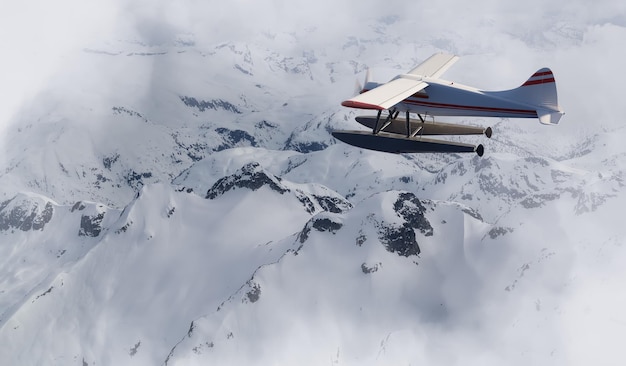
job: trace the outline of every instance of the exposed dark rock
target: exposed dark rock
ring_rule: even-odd
[[[125,177],[128,185],[133,188],[138,189],[144,185],[143,179],[151,178],[152,177],[152,173],[150,172],[138,173],[133,170],[129,170],[131,171],[127,172]]]
[[[165,55],[168,53],[166,52],[131,52],[126,55],[127,56],[158,56]]]
[[[579,191],[571,194],[574,198],[578,198],[575,208],[576,215],[580,215],[586,213],[593,212],[610,198],[617,196],[613,194],[602,194],[594,192],[588,193],[581,191]]]
[[[484,221],[481,215],[475,210],[471,208],[467,207],[463,207],[461,208],[462,212],[463,212],[480,221]]]
[[[142,173],[138,173],[134,170],[130,170],[130,171],[126,173],[126,183],[131,187],[135,189],[138,189],[144,186],[144,184],[143,180],[152,177],[152,173],[148,172]]]
[[[322,208],[326,211],[334,213],[340,213],[345,212],[352,208],[352,204],[346,200],[339,197],[323,196],[313,195],[313,196]]]
[[[494,196],[503,196],[515,200],[523,198],[527,195],[525,192],[519,190],[512,187],[507,187],[503,182],[501,177],[499,177],[492,173],[487,174],[479,174],[478,181],[479,185],[482,192],[491,194]]]
[[[255,124],[255,127],[261,129],[268,129],[266,128],[274,129],[278,127],[278,125],[272,123],[265,120],[263,120]]]
[[[98,214],[94,216],[82,215],[81,218],[81,222],[79,231],[78,235],[81,236],[93,237],[97,237],[100,233],[102,229],[101,224],[105,214],[104,212]]]
[[[456,175],[463,176],[466,172],[467,174],[467,170],[463,161],[461,161],[457,163],[456,164],[451,171],[451,174]]]
[[[356,239],[356,245],[358,246],[362,246],[362,245],[367,239],[367,237],[361,232],[360,232]]]
[[[514,230],[513,228],[505,227],[493,227],[489,232],[488,234],[492,240],[500,236],[504,235],[508,233],[512,233]]]
[[[412,228],[417,229],[426,236],[433,236],[433,228],[424,215],[426,209],[419,200],[413,193],[405,192],[399,194],[398,198],[394,204],[394,210],[400,217],[404,219],[407,225]]]
[[[59,167],[64,174],[69,175],[69,172],[68,171],[63,164],[59,162]]]
[[[255,191],[264,186],[266,186],[275,191],[281,194],[290,191],[280,184],[279,178],[265,172],[257,162],[251,162],[242,167],[239,171],[232,175],[220,179],[208,190],[205,198],[214,199],[235,188],[246,188]]]
[[[235,64],[234,67],[237,71],[238,70],[246,75],[252,76],[253,74],[249,71],[240,66],[241,65]]]
[[[249,301],[253,303],[259,300],[260,295],[261,293],[261,289],[259,285],[258,286],[255,282],[250,291],[248,291],[246,295]]]
[[[126,232],[130,227],[133,223],[134,222],[130,221],[123,226],[114,232],[117,234],[121,234],[122,232]]]
[[[299,232],[298,239],[300,243],[304,243],[308,238],[311,230],[311,227],[308,222],[300,233]]]
[[[312,226],[318,231],[323,232],[325,231],[334,233],[335,232],[339,230],[343,225],[342,223],[334,221],[329,218],[314,218],[313,221]]]
[[[219,151],[234,147],[235,146],[257,146],[255,138],[251,135],[245,131],[241,130],[232,130],[225,128],[217,128],[215,131],[223,137],[226,142],[213,150]]]
[[[96,184],[98,187],[100,183],[103,183],[110,180],[100,173],[96,174]]]
[[[52,204],[49,202],[47,202],[42,212],[34,217],[32,227],[33,230],[43,230],[45,225],[52,219],[53,214],[54,210]]]
[[[53,205],[48,201],[41,210],[38,203],[26,199],[18,200],[15,197],[0,204],[0,231],[12,229],[19,229],[23,231],[36,230],[43,230],[45,226],[52,218],[54,211]]]
[[[181,101],[188,107],[197,108],[201,112],[202,112],[208,109],[217,110],[224,110],[229,111],[233,113],[240,114],[242,113],[236,106],[229,102],[220,99],[216,99],[208,101],[202,100],[197,100],[196,98],[184,96],[180,96]]]
[[[553,182],[556,183],[564,183],[569,181],[572,177],[571,173],[569,173],[557,170],[551,170],[551,177]]]
[[[343,225],[341,222],[336,221],[331,217],[325,216],[319,217],[321,216],[316,216],[309,220],[303,229],[298,236],[300,243],[304,243],[308,238],[310,234],[312,228],[313,228],[320,232],[329,232],[334,233],[339,230],[340,230]]]
[[[381,263],[377,263],[372,266],[368,266],[366,263],[362,263],[361,268],[363,273],[368,274],[376,272],[382,264]]]
[[[202,354],[203,349],[206,348],[210,349],[214,347],[214,342],[206,342],[204,343],[199,345],[192,348],[192,351],[196,354]]]
[[[204,158],[213,151],[215,150],[206,143],[202,142],[196,141],[192,143],[186,143],[186,138],[176,131],[170,135],[180,150],[176,154],[172,153],[171,158],[173,162],[178,163],[183,162],[178,157],[178,155],[185,153],[193,162],[198,161]],[[203,138],[207,135],[203,134]]]
[[[542,167],[546,167],[549,166],[549,162],[544,158],[538,157],[527,157],[523,160],[530,163],[534,165],[538,165]]]
[[[86,208],[86,207],[81,201],[77,201],[73,206],[70,211],[73,212],[76,210],[82,210]]]
[[[116,153],[109,156],[104,157],[103,160],[103,164],[106,169],[111,170],[112,165],[119,159],[120,155]]]
[[[195,328],[195,325],[193,321],[190,324],[190,326],[188,330],[187,335],[190,338],[191,337]]]
[[[305,208],[307,212],[311,214],[315,212],[315,207],[313,203],[309,197],[304,193],[298,190],[294,192],[299,201],[302,203]]]
[[[141,344],[141,343],[139,340],[134,346],[130,348],[129,353],[129,354],[132,358],[137,352]]]
[[[379,238],[389,252],[397,253],[399,255],[406,257],[419,254],[421,251],[417,242],[414,230],[408,223],[405,223],[399,227],[380,225],[379,228]]]
[[[42,297],[47,295],[47,294],[51,293],[54,288],[54,286],[51,286],[51,287],[42,293],[37,296],[32,302],[34,303],[35,300],[37,300]]]
[[[553,193],[549,194],[538,194],[527,197],[519,203],[524,207],[528,209],[540,207],[544,205],[545,203],[559,198],[561,196],[557,193]]]
[[[445,184],[448,176],[448,173],[446,172],[441,172],[439,173],[438,173],[435,179],[435,183],[438,184]]]
[[[492,160],[488,158],[483,158],[485,159],[477,159],[472,161],[472,162],[475,166],[475,172],[478,172],[483,169],[486,169],[492,166],[493,164]]]
[[[293,142],[291,136],[286,143],[285,150],[291,150],[296,151],[302,153],[307,153],[324,150],[329,146],[326,143],[313,141],[311,142]]]
[[[148,122],[147,118],[146,118],[141,114],[137,112],[124,107],[113,107],[112,109],[115,114],[126,114],[133,117],[136,117],[144,121],[144,122]]]

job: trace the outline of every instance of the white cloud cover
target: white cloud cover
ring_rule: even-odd
[[[129,96],[147,104],[159,95],[158,87],[199,88],[178,75],[182,62],[169,59],[150,62],[109,60],[83,65],[83,48],[130,52],[134,49],[160,51],[179,41],[191,41],[200,51],[224,42],[250,45],[296,59],[311,50],[342,63],[354,59],[376,68],[406,69],[438,49],[457,53],[463,57],[445,77],[485,89],[513,88],[540,67],[550,66],[556,75],[561,103],[567,113],[558,127],[548,130],[537,123],[510,121],[510,127],[520,134],[514,135],[542,153],[577,144],[598,132],[616,131],[605,140],[607,147],[577,163],[579,168],[589,168],[589,176],[611,174],[614,167],[596,167],[610,153],[620,153],[623,120],[626,110],[621,94],[626,77],[622,70],[626,32],[626,2],[602,1],[591,7],[587,1],[563,2],[530,1],[509,3],[495,1],[461,2],[413,2],[390,0],[383,5],[378,1],[321,1],[304,4],[286,1],[196,1],[84,2],[78,1],[5,3],[0,5],[1,43],[5,49],[0,78],[0,96],[5,104],[0,114],[0,127],[19,122],[13,118],[37,118],[38,114],[23,112],[36,108],[38,93],[43,89],[61,90],[68,93],[59,97],[62,113],[73,113],[71,99],[88,102],[89,108],[99,103],[98,97],[117,93],[115,102]],[[472,354],[477,364],[482,356],[472,353],[477,347],[486,363],[499,361],[518,352],[515,341],[526,346],[525,353],[538,349],[543,357],[558,347],[557,359],[573,364],[614,363],[621,354],[619,342],[625,320],[621,314],[626,301],[621,294],[625,274],[620,264],[625,257],[620,217],[622,199],[610,200],[591,224],[582,215],[572,222],[560,222],[563,206],[553,207],[545,222],[532,221],[501,223],[519,227],[516,243],[507,243],[508,253],[500,248],[469,247],[467,253],[478,272],[478,293],[467,313],[457,308],[449,322],[427,324],[425,333],[395,333],[397,348],[405,337],[426,341],[424,358],[447,363],[464,363],[459,354]],[[431,274],[443,288],[423,287],[448,297],[450,303],[459,306],[472,291],[454,292],[467,280],[460,275],[445,277],[434,264]],[[322,88],[342,88],[338,84],[305,82],[306,97],[327,103],[323,108],[336,108],[340,92]],[[589,195],[611,193],[612,187],[587,176],[585,193]],[[540,244],[521,246],[537,240],[560,253],[556,260],[541,262]],[[517,278],[516,302],[503,299],[503,288],[511,284],[511,278]],[[257,77],[278,89],[285,86],[260,71]],[[530,226],[547,237],[524,237],[524,225]],[[545,363],[546,358],[525,354],[517,360]],[[211,75],[231,82],[230,74],[217,68]],[[115,69],[129,76],[122,81],[110,77]],[[492,354],[479,348],[483,340],[495,348]],[[597,230],[600,234],[585,230],[567,231],[573,227]],[[504,332],[498,329],[500,319],[508,326]],[[531,270],[521,271],[523,263],[530,263]],[[220,64],[208,59],[207,68]],[[620,177],[619,159],[614,173]],[[494,278],[506,271],[506,279]],[[495,307],[488,301],[498,296]],[[494,317],[481,323],[486,314]],[[510,273],[510,268],[520,268],[517,273]],[[442,255],[438,258],[462,260]]]
[[[416,54],[416,45],[432,44],[442,50],[457,53],[465,57],[450,73],[450,77],[489,90],[514,86],[539,67],[550,66],[556,74],[562,101],[569,116],[563,121],[589,134],[597,123],[577,122],[599,120],[601,124],[624,112],[618,99],[621,58],[619,43],[624,39],[625,5],[618,1],[602,1],[591,8],[586,1],[504,3],[488,0],[471,3],[448,1],[435,4],[428,2],[387,1],[383,6],[377,1],[351,2],[320,1],[307,4],[284,1],[247,2],[188,1],[88,2],[65,0],[53,4],[43,1],[5,2],[0,13],[1,41],[4,49],[0,80],[0,95],[5,106],[0,115],[0,126],[6,125],[23,105],[48,83],[49,78],[72,63],[75,50],[130,38],[153,45],[166,44],[185,34],[190,35],[198,46],[228,41],[257,43],[261,34],[307,34],[281,53],[298,55],[304,50],[342,48],[348,37],[371,33],[374,19],[393,24],[386,28],[388,43],[373,54],[364,54],[363,64],[382,67],[388,55],[401,56],[407,63],[416,62],[429,55]],[[590,88],[599,92],[582,93]]]

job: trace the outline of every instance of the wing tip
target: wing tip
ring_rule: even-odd
[[[346,100],[341,103],[342,106],[351,108],[364,109],[382,110],[386,108],[384,108],[378,105],[350,100]]]

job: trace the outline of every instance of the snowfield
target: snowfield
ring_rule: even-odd
[[[6,99],[19,108],[2,114],[0,149],[0,360],[10,365],[321,365],[487,365],[586,364],[619,365],[624,358],[626,229],[621,212],[626,203],[623,103],[610,80],[622,85],[621,65],[614,44],[626,34],[623,5],[608,5],[602,14],[553,9],[530,26],[520,25],[534,16],[509,5],[486,13],[480,22],[445,13],[461,27],[454,31],[430,20],[418,24],[410,16],[357,11],[340,24],[330,25],[325,1],[309,12],[286,4],[278,16],[239,28],[225,21],[206,22],[206,14],[230,13],[253,14],[261,8],[234,2],[219,9],[188,1],[175,10],[159,2],[160,16],[138,7],[101,9],[117,26],[98,23],[102,32],[77,39],[77,47],[65,47],[57,68],[32,74],[50,76],[31,93]],[[340,107],[340,101],[352,95],[354,82],[370,67],[375,77],[404,72],[437,51],[458,53],[462,58],[444,77],[488,90],[515,87],[539,67],[550,66],[555,73],[560,101],[567,113],[559,126],[549,128],[530,120],[455,119],[459,122],[494,127],[494,138],[464,137],[460,140],[485,144],[486,156],[439,154],[394,155],[362,150],[333,140],[331,130],[361,128],[353,118],[366,113]],[[423,9],[426,19],[437,10]]]

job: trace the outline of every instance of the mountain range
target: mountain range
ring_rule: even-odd
[[[263,31],[249,41],[216,41],[185,31],[156,44],[139,35],[88,43],[77,51],[36,96],[23,106],[4,130],[0,176],[0,358],[8,364],[128,365],[251,364],[586,364],[618,364],[620,335],[626,322],[622,310],[626,229],[619,214],[625,203],[624,129],[615,115],[591,129],[582,121],[590,112],[578,103],[579,88],[564,60],[593,46],[601,26],[557,23],[529,34],[509,34],[535,57],[545,56],[559,63],[553,67],[566,115],[558,127],[546,128],[535,121],[460,119],[464,123],[493,127],[494,138],[465,137],[461,140],[485,143],[486,155],[437,154],[395,155],[362,150],[335,141],[329,133],[335,129],[355,129],[357,112],[339,106],[368,67],[382,75],[404,72],[436,51],[457,52],[468,62],[449,74],[460,82],[496,81],[500,74],[523,83],[536,64],[512,67],[518,74],[481,68],[494,46],[473,47],[463,34],[453,33],[417,40],[398,34],[410,21],[400,17],[374,18],[360,36],[339,36],[326,46],[308,43],[319,31],[312,27],[295,33]],[[562,52],[548,51],[553,44],[564,45]]]

